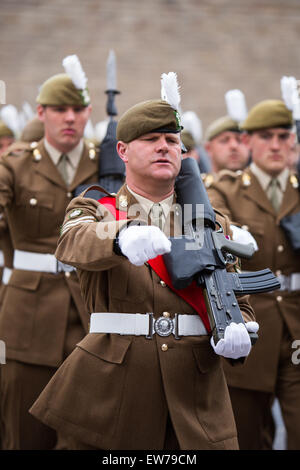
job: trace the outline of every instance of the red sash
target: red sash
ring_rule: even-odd
[[[183,289],[176,289],[173,285],[162,256],[158,255],[157,257],[148,261],[149,264],[156,273],[166,284],[170,288],[196,310],[200,316],[208,332],[212,331],[211,330],[206,308],[205,302],[202,289],[194,281],[187,287]],[[116,199],[113,197],[103,197],[98,202],[105,206],[112,214],[116,220],[123,220],[127,218],[127,212],[123,211],[119,211],[116,207]]]

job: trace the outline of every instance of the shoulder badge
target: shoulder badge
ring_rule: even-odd
[[[295,188],[295,189],[299,187],[299,183],[298,178],[295,174],[291,174],[293,175],[290,175],[290,183],[291,183],[293,188]]]
[[[242,181],[244,186],[249,186],[251,183],[251,176],[247,173],[243,173],[242,176]]]
[[[206,188],[209,188],[214,181],[214,179],[215,179],[213,174],[211,173],[204,173],[206,174],[202,174],[202,179]]]
[[[80,209],[74,209],[69,215],[69,219],[73,219],[78,217],[84,212]]]

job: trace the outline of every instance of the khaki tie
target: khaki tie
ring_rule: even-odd
[[[274,208],[276,212],[278,212],[280,205],[279,188],[279,184],[277,179],[275,178],[273,178],[270,183],[269,188],[270,188],[269,193],[269,197],[273,207]]]
[[[69,158],[67,154],[62,154],[60,157],[57,167],[60,173],[66,184],[69,184],[69,177],[67,167]]]
[[[163,211],[162,206],[158,203],[154,203],[150,211],[150,216],[152,224],[157,226],[158,227],[162,230],[163,228]]]

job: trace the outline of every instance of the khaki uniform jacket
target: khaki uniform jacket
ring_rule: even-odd
[[[80,184],[97,181],[97,158],[89,158],[89,148],[85,145],[75,178],[68,188],[46,151],[42,140],[33,148],[33,144],[17,143],[2,157],[0,165],[0,211],[5,211],[14,249],[32,252],[54,254],[66,208],[72,197],[72,191]],[[87,328],[88,318],[81,296],[76,271],[67,277],[63,272],[56,274],[14,269],[5,293],[3,301],[0,322],[0,338],[5,341],[7,358],[23,361],[22,362],[56,367],[63,361],[63,349],[66,333],[69,306],[72,299],[76,306],[83,325]]]
[[[171,335],[164,338],[155,334],[151,340],[143,336],[92,333],[86,336],[59,369],[30,410],[39,419],[63,433],[71,435],[81,441],[101,449],[162,449],[168,412],[169,411],[181,449],[221,449],[237,447],[236,432],[226,383],[220,363],[220,357],[215,354],[210,344],[209,336],[189,336],[177,340]],[[101,215],[101,205],[96,201],[82,196],[74,199],[68,207],[65,223],[72,227],[61,236],[56,255],[60,260],[77,267],[84,301],[89,312],[152,313],[158,319],[167,310],[173,318],[175,313],[195,314],[194,309],[166,286],[147,264],[137,267],[130,263],[126,257],[118,256],[113,250],[113,239],[118,231],[127,221],[105,223]],[[123,186],[116,197],[116,207],[124,211],[124,197],[128,204],[128,210],[137,202],[132,194]],[[253,312],[245,297],[240,300],[246,319],[253,319]],[[104,225],[113,237],[104,239],[101,229]],[[94,220],[89,223],[80,223],[80,217],[89,217]],[[228,231],[228,226],[222,216],[222,222]]]
[[[300,192],[292,183],[293,179],[289,178],[280,209],[277,215],[257,179],[250,169],[246,169],[243,173],[237,174],[225,171],[208,189],[208,193],[213,205],[229,217],[232,221],[249,230],[256,240],[259,249],[250,260],[242,260],[242,270],[255,271],[269,267],[275,274],[289,275],[294,272],[300,272],[300,256],[293,251],[283,230],[279,225],[280,220],[285,216],[300,211]],[[284,324],[288,329],[292,339],[300,339],[300,291],[281,291],[277,290],[271,293],[252,295],[250,301],[254,309],[255,315],[260,326],[258,341],[243,368],[228,368],[225,363],[225,370],[229,385],[244,388],[269,392],[273,392],[275,387],[282,334]],[[293,351],[291,343],[291,356]]]

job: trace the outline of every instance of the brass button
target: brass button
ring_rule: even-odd
[[[37,199],[35,198],[31,198],[29,202],[31,206],[35,206],[37,203]]]
[[[66,271],[65,273],[65,277],[68,278],[70,278],[71,274],[70,272]]]
[[[163,345],[162,343],[161,350],[165,352],[166,351],[168,350],[168,345],[164,343]]]
[[[279,303],[280,302],[282,301],[282,296],[277,296],[276,299]]]
[[[168,318],[170,317],[170,313],[168,312],[163,312],[163,317]]]
[[[284,246],[283,245],[279,245],[277,248],[278,253],[279,252],[283,252],[284,250]]]
[[[67,197],[71,198],[72,196],[72,192],[67,192]]]
[[[160,284],[162,287],[166,287],[166,283],[162,280],[160,280]]]

